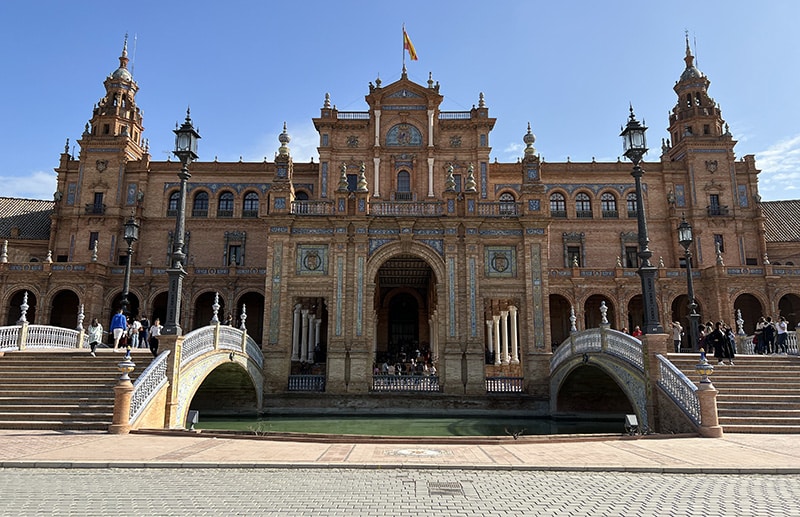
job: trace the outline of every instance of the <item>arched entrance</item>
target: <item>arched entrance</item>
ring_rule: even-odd
[[[570,317],[571,313],[571,306],[568,300],[563,296],[556,294],[550,294],[549,299],[550,329],[551,337],[551,346],[553,350],[569,336],[571,325]]]
[[[264,308],[265,303],[263,294],[255,292],[247,292],[242,295],[237,302],[237,315],[242,315],[242,306],[245,306],[247,317],[245,324],[248,335],[254,339],[258,343],[262,343]]]
[[[643,327],[644,323],[644,317],[643,300],[641,294],[637,294],[630,299],[627,309],[627,320],[625,323],[629,330],[633,331],[636,326]]]
[[[666,323],[665,328],[671,333],[669,325],[672,322],[678,321],[684,329],[681,345],[681,349],[695,349],[690,338],[691,334],[690,329],[691,321],[689,318],[689,296],[684,294],[677,297],[673,300],[671,307],[671,321]],[[699,326],[703,322],[701,306],[697,304],[696,311],[699,316],[697,320]],[[697,334],[699,337],[699,328]]]
[[[609,418],[634,413],[633,405],[619,385],[603,369],[590,365],[581,365],[568,374],[561,385],[557,397],[557,404],[553,411],[559,415],[604,416]]]
[[[436,357],[435,336],[431,329],[431,319],[436,300],[435,289],[435,275],[426,261],[412,254],[405,253],[390,258],[382,264],[377,273],[375,302],[377,315],[375,348],[376,356],[376,363],[396,363],[428,361]]]
[[[79,309],[79,299],[76,293],[70,290],[61,290],[52,299],[50,314],[50,325],[73,329],[77,327],[77,321]]]
[[[21,316],[21,307],[23,303],[26,291],[28,295],[27,300],[28,307],[26,314],[26,320],[30,323],[36,323],[36,316],[37,300],[35,295],[29,291],[21,290],[14,293],[9,302],[8,311],[6,321],[6,325],[16,325]]]
[[[164,292],[160,293],[154,297],[151,306],[151,314],[148,316],[152,324],[157,317],[162,325],[165,323],[168,303],[168,292]]]
[[[602,295],[596,294],[589,297],[584,304],[584,311],[585,329],[596,328],[600,327],[602,321],[601,306],[602,302],[604,302],[607,309],[606,316],[608,323],[611,324],[616,320],[614,306],[608,298]]]
[[[137,296],[133,293],[129,291],[128,298],[128,310],[126,315],[131,316],[139,316],[140,310],[140,302]],[[117,294],[112,303],[113,310],[112,315],[122,306],[122,293]]]
[[[731,320],[734,321],[736,320],[737,311],[741,311],[741,315],[744,322],[744,331],[749,335],[753,334],[755,330],[755,326],[759,319],[764,313],[763,307],[758,298],[751,294],[746,293],[737,297],[734,303],[734,314]]]
[[[216,292],[209,291],[202,294],[196,299],[194,309],[194,316],[191,329],[195,329],[210,325],[213,317],[213,306],[215,302],[215,298]],[[230,313],[226,310],[224,300],[221,295],[217,301],[219,305],[217,316],[221,323],[225,322],[228,315],[232,316],[234,326],[238,326],[238,321],[236,321],[236,315]]]
[[[784,317],[788,322],[789,328],[790,330],[795,329],[800,321],[800,296],[793,294],[788,294],[781,297],[778,305],[780,316]]]

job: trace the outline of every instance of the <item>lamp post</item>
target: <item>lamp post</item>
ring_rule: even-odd
[[[697,304],[695,300],[691,263],[692,254],[690,250],[693,240],[692,227],[686,220],[684,216],[677,229],[679,242],[685,251],[685,258],[687,274],[687,286],[689,301],[688,306],[689,312],[688,316],[689,322],[689,332],[691,348],[693,352],[697,352],[698,338],[698,327],[700,316],[697,312]]]
[[[631,174],[635,181],[639,251],[639,266],[638,273],[641,278],[644,316],[644,322],[643,333],[648,334],[659,334],[665,332],[659,320],[658,309],[655,291],[655,279],[657,275],[657,268],[652,265],[650,261],[652,253],[649,249],[649,240],[643,201],[641,178],[644,170],[640,166],[643,156],[647,151],[645,133],[647,128],[636,119],[631,105],[629,119],[627,124],[620,134],[623,138],[624,156],[634,164]]]
[[[138,234],[140,226],[131,215],[124,225],[124,240],[128,243],[127,256],[121,304],[123,312],[126,316],[129,314],[129,293],[132,258],[133,251],[132,244],[138,240],[139,234]]]
[[[180,181],[179,199],[171,260],[171,266],[167,271],[169,281],[167,311],[165,324],[162,333],[166,335],[181,335],[182,331],[179,320],[181,304],[183,278],[187,275],[184,266],[186,257],[183,250],[184,246],[186,199],[188,180],[191,176],[188,170],[189,164],[198,158],[197,152],[197,143],[201,137],[192,125],[189,108],[183,125],[173,130],[176,136],[174,153],[181,162],[182,166],[178,174]]]

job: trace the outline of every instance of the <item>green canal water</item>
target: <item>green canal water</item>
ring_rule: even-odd
[[[509,418],[475,417],[449,418],[440,417],[392,416],[363,417],[359,416],[277,416],[235,419],[229,418],[205,417],[201,415],[195,429],[248,431],[259,434],[285,432],[317,434],[392,436],[483,436],[577,434],[622,433],[624,428],[622,419],[612,421],[604,420],[582,421],[555,420],[539,418]]]

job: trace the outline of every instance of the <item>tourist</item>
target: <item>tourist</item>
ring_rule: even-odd
[[[113,335],[114,344],[113,349],[116,353],[118,349],[121,339],[127,330],[127,320],[121,307],[112,318],[110,328]]]
[[[639,325],[635,326],[633,331],[631,335],[634,337],[638,338],[642,336],[643,334],[642,330],[641,329]]]
[[[90,346],[90,352],[91,356],[96,357],[95,351],[98,344],[102,339],[103,331],[103,327],[99,322],[97,318],[93,318],[90,325],[88,329],[88,338]]]
[[[735,335],[730,326],[724,324],[724,333],[725,339],[722,345],[723,347],[723,355],[729,359],[729,364],[734,366],[734,361],[736,346],[736,339]]]
[[[788,354],[787,339],[787,335],[788,323],[785,317],[781,316],[778,322],[775,324],[777,336],[777,339],[775,347],[777,353],[779,348],[781,352],[783,356]]]
[[[139,348],[149,348],[149,333],[150,323],[146,316],[142,315],[140,322],[141,329],[139,333]]]
[[[763,335],[766,353],[772,355],[776,354],[777,352],[775,344],[775,327],[771,317],[766,317],[766,323],[763,328]]]
[[[159,339],[163,327],[160,323],[159,318],[155,318],[153,323],[149,330],[149,347],[151,352],[154,357],[158,356],[157,355],[159,344]]]
[[[128,330],[129,341],[128,343],[129,347],[134,349],[139,347],[139,337],[142,326],[140,321],[135,317],[133,317]]]
[[[758,321],[755,328],[754,340],[755,348],[755,353],[764,355],[765,351],[765,347],[764,328],[766,325],[766,319],[762,316]]]
[[[726,351],[724,346],[727,341],[723,328],[723,322],[718,322],[714,324],[714,329],[706,338],[706,344],[714,350],[714,355],[718,361],[718,365],[725,365],[724,360],[726,357]]]
[[[677,320],[671,323],[675,353],[680,353],[681,347],[681,343],[682,337],[684,333],[683,328]]]

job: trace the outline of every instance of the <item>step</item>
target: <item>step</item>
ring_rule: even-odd
[[[800,424],[788,425],[751,425],[747,424],[743,425],[739,424],[728,424],[723,427],[723,432],[733,434],[737,433],[758,434],[800,434]]]
[[[0,413],[17,413],[40,412],[48,412],[52,413],[63,412],[68,412],[73,415],[82,413],[103,412],[113,412],[113,401],[110,403],[72,404],[68,403],[62,404],[53,403],[35,404],[6,404],[0,403]]]
[[[55,420],[45,421],[24,421],[19,420],[15,421],[4,421],[0,422],[0,429],[11,430],[45,430],[68,431],[88,431],[92,430],[101,431],[107,431],[110,425],[110,421],[106,423],[102,422],[88,421],[59,421]]]
[[[24,420],[31,421],[60,421],[64,422],[81,421],[89,422],[92,421],[106,421],[110,423],[113,417],[113,410],[106,412],[79,412],[75,413],[65,412],[28,412],[24,414]],[[15,421],[20,419],[21,413],[17,412],[8,413],[4,412],[0,412],[0,422],[5,421]]]
[[[719,423],[724,427],[729,424],[736,425],[795,425],[800,427],[800,418],[780,417],[764,417],[759,415],[748,417],[729,417],[721,415],[719,417]]]
[[[733,418],[765,417],[766,418],[770,417],[791,418],[800,420],[800,409],[793,409],[794,406],[788,406],[785,408],[770,408],[766,409],[742,408],[724,408],[718,407],[718,413],[720,417]]]

